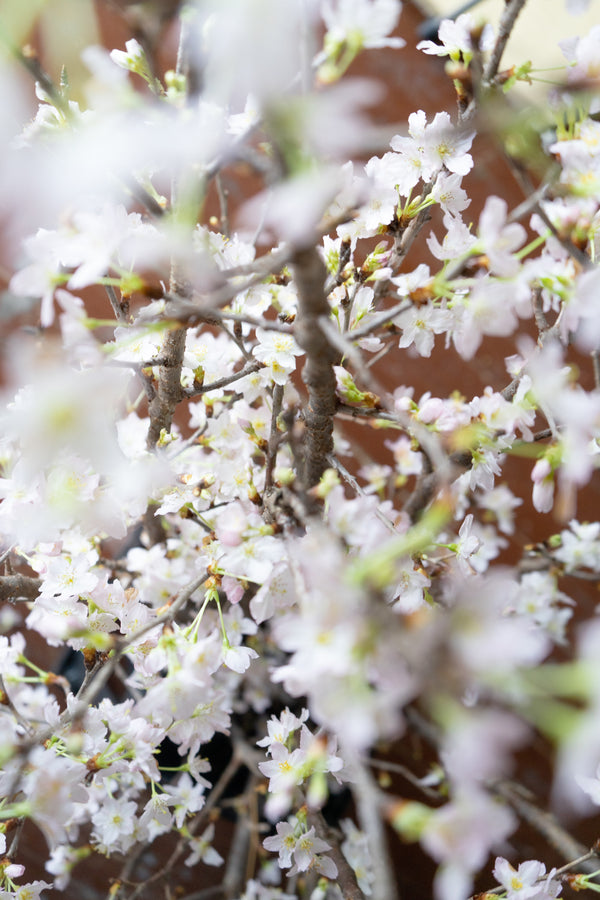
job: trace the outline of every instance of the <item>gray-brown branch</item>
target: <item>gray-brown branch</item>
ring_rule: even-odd
[[[328,456],[333,452],[333,425],[336,408],[336,380],[333,367],[339,360],[339,353],[331,345],[319,324],[319,316],[329,316],[330,311],[325,292],[326,268],[315,247],[298,251],[293,258],[292,266],[299,302],[295,334],[296,340],[306,354],[302,377],[308,392],[308,399],[305,411],[305,448],[303,477],[307,488],[317,484],[328,465]]]
[[[406,226],[399,228],[394,237],[394,243],[387,264],[392,270],[394,275],[398,274],[401,265],[424,226],[431,218],[430,210],[425,206]],[[380,301],[390,290],[391,281],[388,277],[375,282],[373,308],[378,308]],[[431,192],[432,184],[425,184],[421,193],[423,201]]]
[[[308,820],[311,826],[314,826],[317,837],[330,843],[331,848],[328,854],[335,864],[338,870],[337,883],[341,890],[344,900],[364,900],[365,896],[358,885],[355,873],[343,854],[337,837],[333,829],[328,826],[321,813],[315,812],[309,814]]]
[[[169,432],[171,428],[173,417],[177,406],[184,397],[184,392],[181,385],[181,372],[186,340],[186,330],[183,326],[167,331],[161,353],[166,364],[160,366],[155,395],[149,405],[150,424],[147,439],[147,446],[151,451],[159,441],[162,431]]]
[[[35,600],[38,596],[41,583],[39,578],[16,574],[0,576],[0,602],[9,601],[13,602],[17,600]]]
[[[505,7],[499,24],[496,42],[490,57],[484,70],[483,77],[484,84],[491,82],[497,73],[504,50],[514,27],[517,18],[524,6],[527,0],[509,0]]]

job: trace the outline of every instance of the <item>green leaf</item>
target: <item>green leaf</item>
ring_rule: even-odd
[[[391,539],[381,548],[371,553],[368,557],[354,560],[349,567],[349,583],[371,585],[380,589],[386,587],[393,578],[396,561],[404,557],[423,553],[431,547],[440,531],[453,514],[449,502],[440,500],[424,513],[420,521],[405,534]]]
[[[405,840],[409,842],[414,842],[419,840],[427,824],[434,812],[430,807],[416,801],[399,801],[394,810],[390,823],[396,832]]]

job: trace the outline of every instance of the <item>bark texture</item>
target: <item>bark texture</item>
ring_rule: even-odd
[[[185,347],[186,337],[186,329],[182,327],[167,331],[161,353],[166,363],[160,366],[155,395],[149,406],[150,423],[147,440],[148,449],[153,449],[159,440],[162,430],[170,431],[175,410],[184,395],[181,385],[181,369]]]
[[[296,340],[306,354],[302,377],[308,392],[308,399],[304,414],[306,431],[305,437],[304,478],[307,489],[317,484],[328,465],[328,456],[333,452],[333,425],[336,408],[336,380],[333,367],[339,360],[339,353],[331,346],[318,321],[321,316],[329,316],[330,312],[325,292],[326,268],[316,248],[307,248],[296,253],[292,266],[299,299],[299,311],[295,334]]]
[[[17,574],[0,576],[0,602],[20,600],[32,600],[36,599],[39,593],[41,582],[40,578],[31,577]]]

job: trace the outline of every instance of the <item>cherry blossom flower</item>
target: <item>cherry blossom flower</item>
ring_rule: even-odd
[[[259,343],[254,349],[253,353],[259,360],[269,367],[273,380],[278,384],[285,384],[290,373],[294,371],[296,366],[295,356],[302,355],[303,351],[296,343],[292,336],[258,328],[256,333]]]
[[[513,253],[524,243],[526,236],[526,230],[518,223],[506,224],[507,204],[503,199],[493,196],[487,199],[479,221],[479,237],[490,264],[490,270],[493,274],[505,277],[511,277],[518,272],[519,264]]]
[[[507,900],[552,900],[561,894],[562,886],[553,876],[556,870],[552,869],[548,874],[544,864],[536,860],[531,860],[521,863],[516,871],[504,857],[497,857],[494,868],[494,875],[497,880],[507,892]]]
[[[273,743],[269,749],[271,760],[266,762],[262,762],[258,764],[260,771],[269,778],[269,793],[274,794],[288,794],[293,786],[301,784],[304,779],[304,773],[303,769],[306,759],[306,753],[298,748],[290,752],[283,744]]]
[[[596,571],[600,566],[600,523],[596,522],[588,523],[582,523],[574,520],[569,523],[569,529],[564,529],[561,533],[561,544],[554,552],[555,558],[564,563],[567,571],[573,571],[581,567]]]
[[[508,808],[493,800],[484,791],[471,789],[460,792],[448,803],[435,812],[428,820],[420,840],[425,850],[441,863],[434,882],[435,896],[441,900],[457,900],[470,894],[472,883],[472,876],[485,862],[491,848],[504,841],[515,828],[516,822],[514,815]]]
[[[322,80],[328,82],[340,77],[361,48],[403,47],[406,43],[403,39],[389,36],[396,26],[402,7],[400,0],[325,0],[321,5],[321,12],[327,31],[325,36],[323,53],[318,55],[316,62],[320,64],[319,74]]]
[[[426,604],[424,590],[431,585],[431,581],[424,570],[415,566],[411,561],[397,567],[396,576],[397,580],[389,591],[388,595],[393,609],[398,612],[409,614]]]
[[[458,61],[462,58],[468,64],[473,55],[474,49],[472,36],[475,26],[474,18],[468,13],[463,13],[455,19],[443,19],[438,30],[438,43],[431,41],[421,41],[416,48],[427,54],[441,56],[447,55],[453,60]],[[492,49],[494,36],[492,26],[488,23],[484,27],[479,40],[479,49],[484,52]]]
[[[358,33],[361,46],[368,48],[376,48],[385,46],[402,47],[404,43],[403,39],[386,37],[395,29],[403,5],[397,0],[336,0],[325,0],[321,8],[321,13],[328,31],[329,40],[341,43]]]
[[[273,568],[270,574],[259,589],[250,602],[250,611],[257,624],[261,624],[273,615],[277,609],[284,609],[290,606],[294,599],[295,595],[294,579],[288,565],[284,562],[279,562]]]
[[[464,520],[460,528],[458,536],[458,540],[455,546],[456,559],[461,570],[464,574],[468,574],[473,571],[471,559],[476,552],[480,549],[481,545],[480,539],[472,533],[474,522],[474,518],[471,513]]]
[[[279,888],[262,884],[254,879],[252,879],[247,882],[246,888],[239,900],[296,900],[296,897],[288,893],[285,893]]]
[[[133,72],[138,72],[145,64],[145,54],[143,48],[136,39],[131,39],[126,42],[126,51],[114,50],[110,52],[111,59],[119,66]]]
[[[459,213],[444,212],[443,222],[446,229],[446,233],[441,243],[432,232],[427,240],[427,243],[430,251],[435,258],[445,261],[468,255],[476,247],[477,239],[471,232],[469,228],[462,220]]]
[[[335,877],[337,869],[333,861],[320,855],[331,849],[331,845],[316,836],[314,826],[306,830],[295,816],[286,822],[279,822],[276,827],[276,836],[266,838],[263,842],[263,846],[268,850],[275,851],[279,853],[279,865],[283,868],[292,867],[290,875],[299,872],[303,872],[313,868],[329,877]]]
[[[76,812],[76,804],[85,804],[88,800],[88,790],[83,786],[87,769],[83,763],[59,756],[53,750],[37,747],[31,754],[31,769],[25,776],[22,783],[29,815],[43,831],[51,848],[66,841],[69,825]]]
[[[337,874],[337,868],[332,859],[321,855],[326,851],[331,849],[331,845],[316,836],[314,826],[299,835],[293,854],[294,864],[290,874],[306,871],[311,868],[334,879]]]
[[[239,674],[243,674],[247,670],[251,663],[252,659],[258,659],[258,653],[252,648],[240,645],[234,646],[224,644],[223,651],[223,661],[225,666]]]
[[[345,857],[353,869],[359,886],[365,896],[372,896],[372,885],[375,879],[372,869],[372,863],[366,835],[358,829],[351,819],[343,819],[340,823],[345,836],[341,848]]]
[[[528,618],[537,626],[545,630],[556,643],[566,643],[565,629],[573,614],[571,607],[575,603],[568,596],[558,589],[555,575],[550,572],[529,572],[522,576],[516,597],[512,599],[511,607],[518,615],[522,615]]]
[[[536,462],[532,470],[531,477],[533,483],[532,500],[535,508],[538,512],[545,513],[549,512],[553,509],[555,484],[554,477],[554,472],[550,462],[547,458],[543,457]]]
[[[567,71],[568,80],[576,82],[589,78],[593,80],[597,74],[600,63],[600,26],[594,26],[587,35],[564,40],[559,45],[571,66]],[[578,12],[583,11],[589,0],[567,0],[570,11]]]
[[[488,709],[475,712],[471,710],[457,710],[451,720],[443,742],[441,757],[448,776],[456,785],[460,784],[461,789],[471,787],[481,787],[493,779],[508,774],[512,766],[512,752],[517,748],[524,745],[530,735],[527,726],[515,716],[499,710]]]
[[[40,900],[42,892],[53,888],[53,884],[40,880],[36,880],[27,884],[19,885],[14,885],[13,890],[0,890],[0,900]]]
[[[139,830],[146,835],[148,840],[151,841],[157,836],[165,833],[171,830],[174,817],[168,808],[170,800],[170,798],[164,794],[154,793],[145,806],[139,819]]]
[[[413,450],[410,438],[401,435],[396,441],[387,443],[387,445],[394,455],[397,470],[400,474],[405,476],[418,474],[422,471],[423,465],[422,454]]]
[[[382,223],[389,223],[393,218],[399,205],[399,195],[407,197],[419,179],[422,166],[422,160],[417,148],[410,145],[403,154],[389,152],[380,157],[372,157],[365,166],[365,173],[372,181],[368,201],[361,207],[358,218],[359,227],[355,224],[352,232],[358,237],[366,236],[377,233]],[[342,235],[349,234],[348,227],[342,226],[337,232]]]
[[[57,233],[43,229],[39,229],[35,236],[30,237],[25,243],[25,248],[28,254],[34,262],[15,273],[11,279],[10,288],[17,296],[41,298],[40,320],[43,327],[48,327],[54,322],[54,307],[53,303],[55,290],[65,280],[60,276],[61,262],[61,238]]]
[[[399,342],[399,348],[414,347],[420,356],[430,357],[434,344],[434,336],[446,332],[451,321],[449,313],[445,310],[428,303],[423,306],[414,306],[396,316],[396,322],[402,330],[402,335]]]
[[[60,556],[60,557],[49,558],[41,570],[42,577],[41,596],[52,597],[59,595],[67,599],[86,594],[94,589],[98,582],[98,577],[89,570],[96,560],[93,555],[90,561],[90,555],[86,554],[79,557],[72,558]]]
[[[479,347],[484,335],[506,336],[512,332],[516,326],[518,313],[515,307],[518,294],[513,284],[493,280],[488,276],[479,276],[470,291],[455,296],[452,309],[454,320],[452,330],[452,339],[456,348],[463,358],[471,359]]]
[[[223,864],[224,860],[215,848],[211,846],[211,842],[214,838],[215,826],[211,823],[204,831],[200,837],[191,837],[189,840],[189,845],[192,851],[189,857],[185,860],[185,864],[190,867],[196,865],[200,859],[205,865],[214,866],[219,866]]]
[[[461,186],[462,176],[459,174],[451,174],[441,171],[438,175],[432,188],[431,195],[435,202],[439,203],[445,214],[452,216],[457,216],[469,206],[471,201],[468,197],[466,192]]]
[[[85,858],[86,852],[67,845],[59,845],[52,850],[50,857],[45,864],[45,869],[54,876],[53,885],[55,890],[64,890],[67,886],[71,878],[71,873],[73,868],[80,859]]]
[[[308,710],[303,709],[299,717],[295,715],[286,707],[279,717],[273,716],[267,722],[268,735],[257,742],[257,746],[268,748],[274,743],[287,744],[288,739],[295,731],[299,729],[306,720],[309,714]]]
[[[288,822],[278,822],[276,826],[276,836],[264,838],[263,845],[266,849],[279,854],[279,865],[283,868],[288,868],[292,866],[292,857],[297,843],[296,828],[296,822]]]
[[[473,160],[468,151],[473,139],[473,134],[463,131],[452,124],[449,114],[444,112],[436,114],[432,122],[428,124],[424,112],[420,110],[409,117],[409,138],[395,136],[391,142],[392,149],[403,155],[414,156],[417,152],[421,160],[422,177],[424,181],[432,181],[434,176],[444,167],[449,171],[461,175],[467,174],[473,166]]]

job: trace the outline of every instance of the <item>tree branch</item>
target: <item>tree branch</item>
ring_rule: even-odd
[[[484,85],[490,83],[497,73],[502,56],[515,24],[518,16],[525,5],[526,0],[511,0],[507,4],[503,12],[498,29],[498,34],[495,45],[483,73],[483,79]]]
[[[6,601],[13,602],[19,600],[35,600],[38,596],[41,580],[38,578],[17,574],[0,576],[0,602]]]
[[[162,431],[170,432],[175,409],[184,396],[184,392],[181,385],[181,373],[186,337],[186,330],[183,326],[167,331],[161,352],[167,364],[160,366],[155,396],[149,404],[150,424],[147,439],[147,446],[149,450],[153,449],[159,441]]]
[[[210,392],[227,386],[245,377],[258,371],[263,365],[256,361],[251,363],[239,371],[229,376],[226,376],[214,382],[195,388],[185,391],[185,397],[190,398]]]
[[[355,872],[347,861],[341,850],[337,836],[332,829],[328,827],[321,813],[314,812],[309,815],[309,824],[314,826],[317,837],[326,841],[332,846],[328,854],[336,865],[338,871],[337,882],[341,890],[344,900],[364,900],[364,895],[357,883]]]
[[[342,750],[352,776],[352,790],[356,805],[360,826],[367,839],[372,862],[374,879],[373,888],[373,896],[380,900],[398,900],[398,892],[396,888],[396,881],[387,846],[387,839],[381,813],[383,795],[374,780],[371,773],[351,746],[345,745]]]
[[[316,248],[312,247],[297,252],[292,262],[295,283],[298,291],[299,310],[295,333],[298,344],[305,350],[306,359],[302,374],[302,378],[308,390],[308,401],[304,414],[306,429],[304,466],[304,480],[307,488],[317,484],[328,465],[327,458],[333,450],[333,422],[336,409],[336,380],[333,367],[339,359],[339,354],[331,345],[319,323],[320,316],[329,316],[330,311],[325,292],[326,268]]]
[[[402,263],[423,227],[431,219],[431,213],[428,207],[424,207],[404,228],[400,226],[394,237],[394,243],[388,264],[396,274]],[[378,280],[375,285],[373,305],[375,309],[380,300],[389,288],[390,282],[388,278]],[[423,201],[429,195],[432,189],[432,184],[425,184],[421,194]]]

